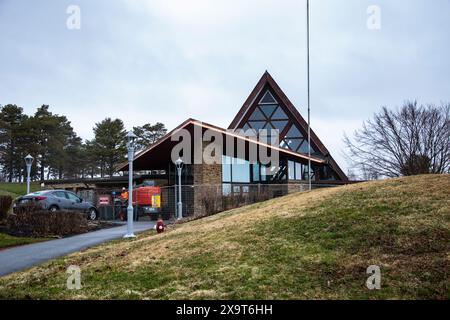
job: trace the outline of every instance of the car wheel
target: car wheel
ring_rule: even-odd
[[[57,206],[53,205],[49,207],[49,211],[51,212],[55,212],[59,210],[59,208]]]
[[[97,218],[97,212],[95,208],[92,208],[89,210],[88,217],[90,220],[96,220]]]

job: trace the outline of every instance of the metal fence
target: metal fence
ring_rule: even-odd
[[[231,184],[209,185],[182,185],[181,190],[181,200],[183,208],[183,217],[203,216],[208,215],[254,203],[263,201],[289,194],[290,193],[308,191],[308,183],[298,183],[296,184]],[[96,190],[87,190],[76,192],[80,197],[97,205],[100,219],[105,220],[117,220],[126,219],[126,204],[117,200],[118,190],[108,189],[98,189]],[[169,186],[161,187],[160,204],[160,208],[151,208],[134,205],[135,219],[139,220],[146,219],[156,220],[160,214],[164,220],[176,219],[176,208],[178,200],[178,186]],[[315,188],[333,187],[337,185],[329,184],[314,184],[311,188]],[[109,197],[109,202],[99,205],[99,199]]]

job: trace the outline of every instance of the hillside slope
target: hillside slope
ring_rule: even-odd
[[[8,195],[13,197],[13,198],[17,197],[26,193],[26,183],[12,183],[0,182],[0,195]],[[40,184],[36,182],[32,182],[30,185],[30,190],[31,192],[35,191],[40,190]]]
[[[420,299],[425,298],[450,299],[450,175],[412,177],[358,184],[291,195],[222,213],[211,217],[172,227],[162,235],[146,233],[131,241],[119,240],[39,266],[27,271],[0,278],[0,298],[85,298],[104,299],[115,298],[152,299],[199,298],[240,299],[244,298],[257,299],[356,299]],[[81,266],[82,290],[66,290],[66,268],[70,265]],[[365,288],[366,270],[369,265],[378,265],[381,269],[381,289],[372,291]]]

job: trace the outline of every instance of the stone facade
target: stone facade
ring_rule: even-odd
[[[221,164],[194,164],[192,169],[194,185],[193,199],[194,213],[196,215],[201,215],[205,213],[205,206],[204,201],[205,197],[221,196],[222,172],[222,168]]]

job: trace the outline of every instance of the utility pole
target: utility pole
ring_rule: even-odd
[[[311,184],[311,138],[310,115],[310,17],[309,0],[307,0],[306,6],[308,7],[306,8],[307,14],[307,97],[308,119],[308,181],[309,189],[310,191],[312,187]]]

